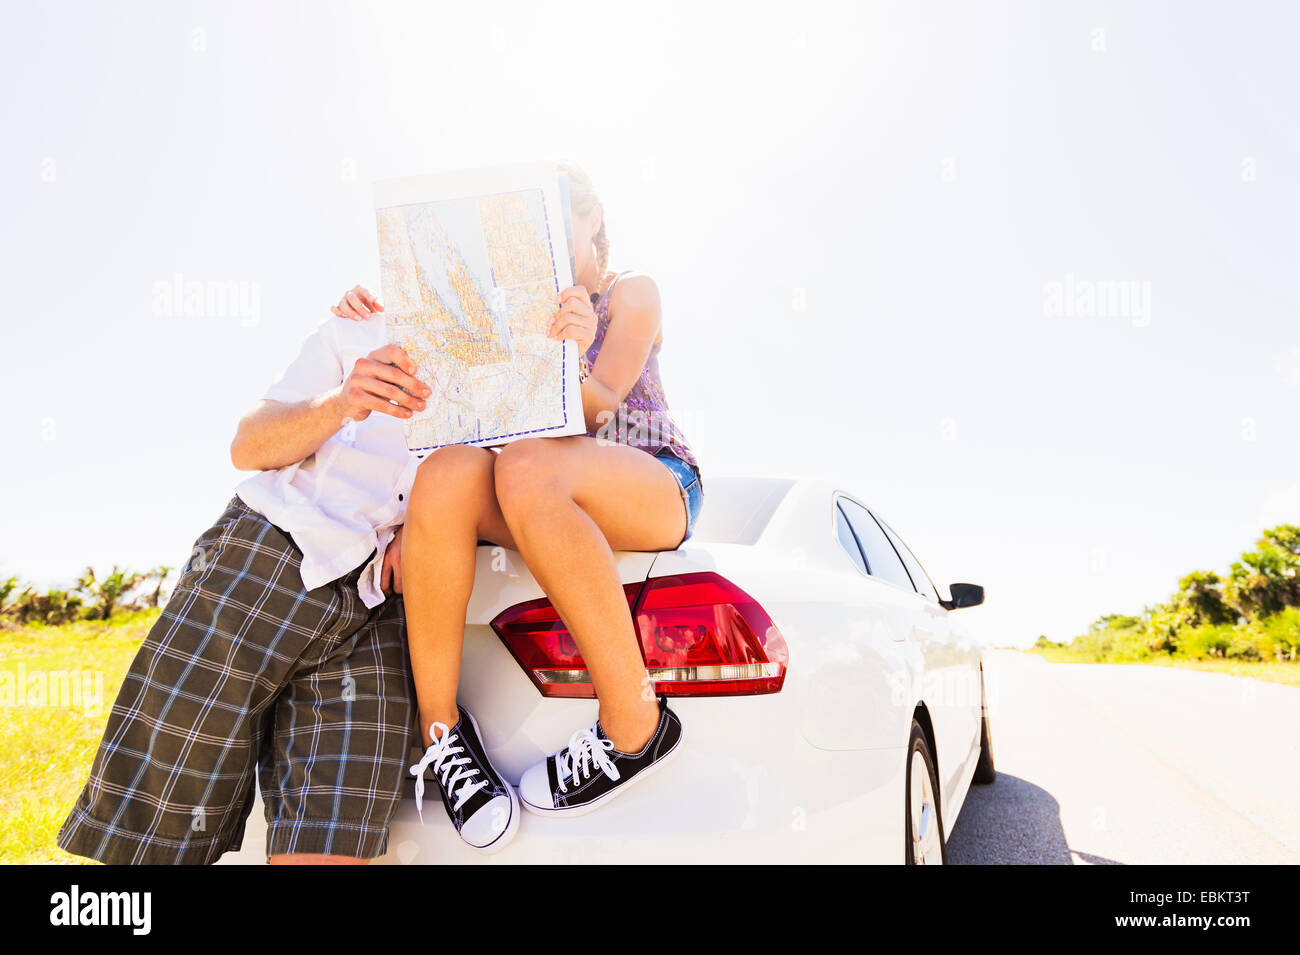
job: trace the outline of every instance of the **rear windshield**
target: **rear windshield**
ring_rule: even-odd
[[[750,545],[756,543],[794,482],[789,479],[767,478],[724,478],[706,479],[703,507],[691,540],[695,541]]]

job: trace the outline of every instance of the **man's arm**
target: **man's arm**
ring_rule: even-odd
[[[324,442],[343,425],[344,416],[339,403],[339,395],[337,390],[301,402],[288,403],[262,399],[242,417],[231,445],[231,461],[237,469],[248,471],[276,469],[301,461],[316,452]]]
[[[309,399],[298,402],[282,402],[264,399],[242,417],[231,445],[231,461],[237,469],[247,471],[276,469],[299,462],[313,454],[348,420],[362,421],[375,411],[404,419],[425,408],[430,389],[414,377],[416,367],[397,345],[387,345],[358,360],[342,383]]]

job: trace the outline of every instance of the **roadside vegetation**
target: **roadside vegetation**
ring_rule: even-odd
[[[73,585],[40,590],[13,577],[0,581],[0,863],[85,862],[55,847],[55,835],[86,779],[110,709],[133,656],[159,614],[168,567],[134,573],[116,568],[101,578],[89,567]]]
[[[1179,580],[1178,589],[1167,601],[1148,607],[1136,615],[1111,613],[1093,622],[1086,631],[1068,643],[1056,643],[1041,635],[1032,649],[1054,662],[1151,663],[1213,670],[1300,685],[1300,526],[1283,524],[1263,532],[1254,549],[1242,554],[1225,576],[1206,570],[1193,571]]]
[[[42,591],[16,576],[0,579],[0,629],[34,623],[54,625],[81,620],[109,621],[118,610],[130,611],[159,606],[163,595],[163,583],[173,568],[161,566],[145,572],[131,572],[115,565],[110,572],[101,578],[92,567],[87,567],[73,585],[65,588],[55,587]]]

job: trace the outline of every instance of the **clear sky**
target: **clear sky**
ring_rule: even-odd
[[[937,580],[983,582],[989,601],[967,619],[984,638],[1001,644],[1070,637],[1103,612],[1141,610],[1194,568],[1224,569],[1269,524],[1300,521],[1300,282],[1300,65],[1300,8],[1288,3],[413,4],[9,3],[0,45],[6,143],[1,153],[4,426],[0,569],[48,583],[71,579],[81,566],[180,564],[239,480],[227,457],[234,424],[348,286],[379,283],[370,183],[379,178],[530,159],[572,157],[588,166],[605,201],[616,267],[648,271],[659,283],[665,311],[664,377],[672,406],[697,444],[707,473],[805,472],[838,476],[896,526]],[[236,284],[249,298],[217,315],[169,314],[155,288],[181,280]]]

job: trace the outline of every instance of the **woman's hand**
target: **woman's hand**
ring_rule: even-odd
[[[597,323],[595,312],[590,300],[590,296],[585,287],[579,285],[564,289],[560,294],[560,306],[548,329],[548,337],[559,340],[570,339],[577,343],[580,354],[585,354],[594,340]]]
[[[370,318],[374,314],[385,310],[372,292],[357,284],[352,290],[345,293],[337,306],[331,306],[330,310],[335,316],[357,321],[362,321]]]

